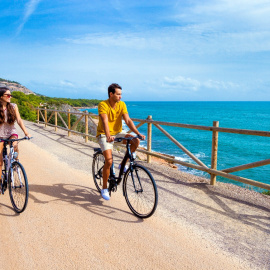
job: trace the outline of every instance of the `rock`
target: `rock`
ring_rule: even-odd
[[[1,80],[0,82],[0,86],[5,86],[9,88],[11,92],[16,91],[17,91],[24,92],[22,93],[29,95],[27,94],[32,94],[36,95],[35,93],[24,86],[21,85],[21,84],[13,82],[10,82],[5,80]]]

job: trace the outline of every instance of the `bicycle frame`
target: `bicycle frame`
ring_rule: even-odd
[[[130,164],[133,165],[134,161],[134,159],[131,153],[130,146],[130,141],[137,137],[132,137],[132,139],[128,139],[129,137],[127,138],[118,138],[114,141],[119,142],[123,141],[121,140],[126,140],[126,147],[127,151],[121,163],[121,167],[119,172],[118,177],[116,177],[114,171],[113,173],[114,162],[112,165],[110,169],[110,178],[112,177],[119,181],[116,182],[119,185],[121,183],[123,174],[124,174],[124,170],[126,163],[128,159],[130,160]]]
[[[3,180],[2,187],[2,192],[4,195],[4,192],[7,187],[8,175],[10,171],[11,177],[12,187],[14,187],[13,171],[12,164],[16,161],[15,158],[15,154],[14,147],[13,145],[14,141],[18,141],[27,139],[27,137],[23,137],[25,138],[17,139],[6,140],[4,139],[0,139],[0,141],[4,142],[3,153],[3,158],[4,168],[2,168],[2,175],[4,176],[2,180]],[[21,186],[22,185],[23,185],[20,174],[18,174]],[[10,149],[9,154],[7,148],[8,143],[10,145]]]
[[[121,163],[121,166],[118,177],[115,176],[114,169],[114,162],[112,165],[110,169],[110,171],[109,180],[113,180],[112,179],[116,181],[116,183],[111,183],[110,181],[110,185],[112,185],[109,189],[113,190],[115,188],[121,183],[123,175],[124,175],[124,170],[126,163],[128,159],[130,160],[130,164],[129,168],[131,172],[131,175],[134,187],[137,193],[143,191],[140,181],[139,183],[141,188],[140,187],[140,191],[137,190],[136,187],[134,180],[133,173],[133,166],[135,162],[135,157],[132,155],[130,147],[130,141],[136,138],[140,138],[137,136],[135,137],[119,138],[115,139],[116,142],[120,142],[124,140],[126,140],[126,147],[127,151]]]
[[[135,160],[136,156],[135,153],[131,153],[131,140],[136,138],[143,139],[138,136],[134,137],[128,137],[116,138],[114,142],[124,142],[126,145],[126,152],[121,162],[121,167],[119,171],[118,177],[116,176],[113,162],[109,172],[108,187],[109,194],[111,197],[111,192],[116,192],[119,184],[123,181],[123,196],[124,196],[128,206],[135,216],[142,218],[148,218],[155,212],[158,200],[158,194],[155,182],[150,172],[141,164],[137,164]],[[105,158],[102,152],[101,148],[94,148],[94,155],[92,165],[92,169],[93,179],[98,192],[102,193],[103,185],[103,173],[105,161]],[[125,166],[128,160],[129,158],[129,166],[125,172]]]
[[[6,178],[7,176],[7,174],[10,168],[12,163],[14,162],[14,157],[13,159],[14,153],[14,147],[12,143],[10,145],[10,151],[8,155],[7,150],[7,142],[4,142],[3,157],[3,161],[5,165],[4,167]]]

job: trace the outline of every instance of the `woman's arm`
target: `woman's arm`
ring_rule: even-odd
[[[16,120],[18,124],[24,133],[26,137],[27,136],[29,139],[31,136],[27,131],[27,129],[26,129],[22,120],[19,112],[18,107],[16,104],[14,108],[15,110]]]

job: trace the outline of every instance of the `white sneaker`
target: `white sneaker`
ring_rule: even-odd
[[[125,165],[124,171],[123,172],[125,173],[129,167],[128,165]],[[119,171],[121,168],[121,164],[119,164]]]
[[[102,198],[106,200],[110,200],[110,198],[109,194],[108,189],[103,189],[102,188],[101,193]]]

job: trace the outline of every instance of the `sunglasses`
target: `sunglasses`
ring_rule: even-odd
[[[6,94],[2,95],[8,97],[6,98],[11,98],[13,96],[10,94]]]

